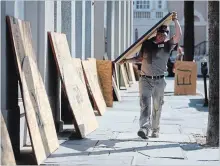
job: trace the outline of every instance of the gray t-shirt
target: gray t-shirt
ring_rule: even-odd
[[[142,47],[138,56],[142,56],[143,57],[141,69],[141,75],[155,76],[164,75],[164,73],[168,70],[166,69],[167,63],[169,58],[173,43],[173,39],[171,39],[162,43],[159,43],[157,44],[153,42],[154,38],[153,39],[147,40],[142,44]]]

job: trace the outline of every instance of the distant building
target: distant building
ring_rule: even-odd
[[[133,10],[134,14],[132,15],[134,16],[133,25],[134,41],[135,39],[135,31],[137,35],[138,33],[138,38],[142,36],[145,33],[162,18],[169,12],[176,11],[177,11],[178,15],[178,18],[183,31],[184,33],[184,1],[177,1],[155,0],[136,0],[134,1]],[[208,17],[208,2],[206,1],[195,1],[194,8],[195,30],[195,45],[208,40],[208,21],[207,23]],[[174,31],[174,24],[172,23],[170,27],[171,32],[170,35],[173,35]],[[183,45],[183,38],[182,36],[180,43],[180,45]]]
[[[133,21],[133,25],[134,41],[145,33],[162,18],[168,13],[167,4],[167,2],[163,0],[157,0],[159,1],[154,0],[148,1],[150,0],[144,0],[140,1],[136,0],[134,2],[133,8],[134,14],[133,13],[134,18]],[[138,34],[138,36],[135,36],[135,34]]]

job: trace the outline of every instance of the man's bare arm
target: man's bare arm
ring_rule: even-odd
[[[173,38],[173,44],[177,44],[179,42],[182,35],[182,32],[181,27],[178,20],[177,21],[177,16],[176,12],[174,12],[172,20],[174,21],[175,25],[175,35],[171,38]]]
[[[138,56],[128,59],[124,59],[123,61],[125,61],[122,63],[132,63],[141,62],[143,58],[142,56],[142,52],[140,51],[138,55]]]

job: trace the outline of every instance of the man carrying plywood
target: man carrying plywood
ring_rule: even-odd
[[[166,84],[164,77],[164,73],[166,72],[166,67],[168,60],[170,52],[174,45],[178,43],[182,34],[181,28],[177,18],[177,13],[173,11],[172,20],[175,24],[175,35],[171,39],[167,39],[169,31],[167,25],[160,26],[157,30],[156,36],[150,39],[143,42],[141,49],[138,56],[128,59],[124,59],[119,63],[132,63],[141,62],[142,66],[141,65],[141,70],[139,83],[140,97],[140,102],[141,110],[139,122],[140,128],[137,135],[144,139],[148,139],[149,130],[152,128],[152,137],[158,137],[159,133],[160,125],[159,127],[161,113],[163,102],[164,95],[164,91]],[[151,96],[153,99],[152,124],[151,123]]]

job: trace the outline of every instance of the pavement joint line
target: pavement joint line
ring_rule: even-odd
[[[149,155],[147,155],[141,152],[137,151],[136,152],[138,153],[149,158],[153,158]]]
[[[131,166],[135,165],[135,156],[132,156],[131,165]]]

